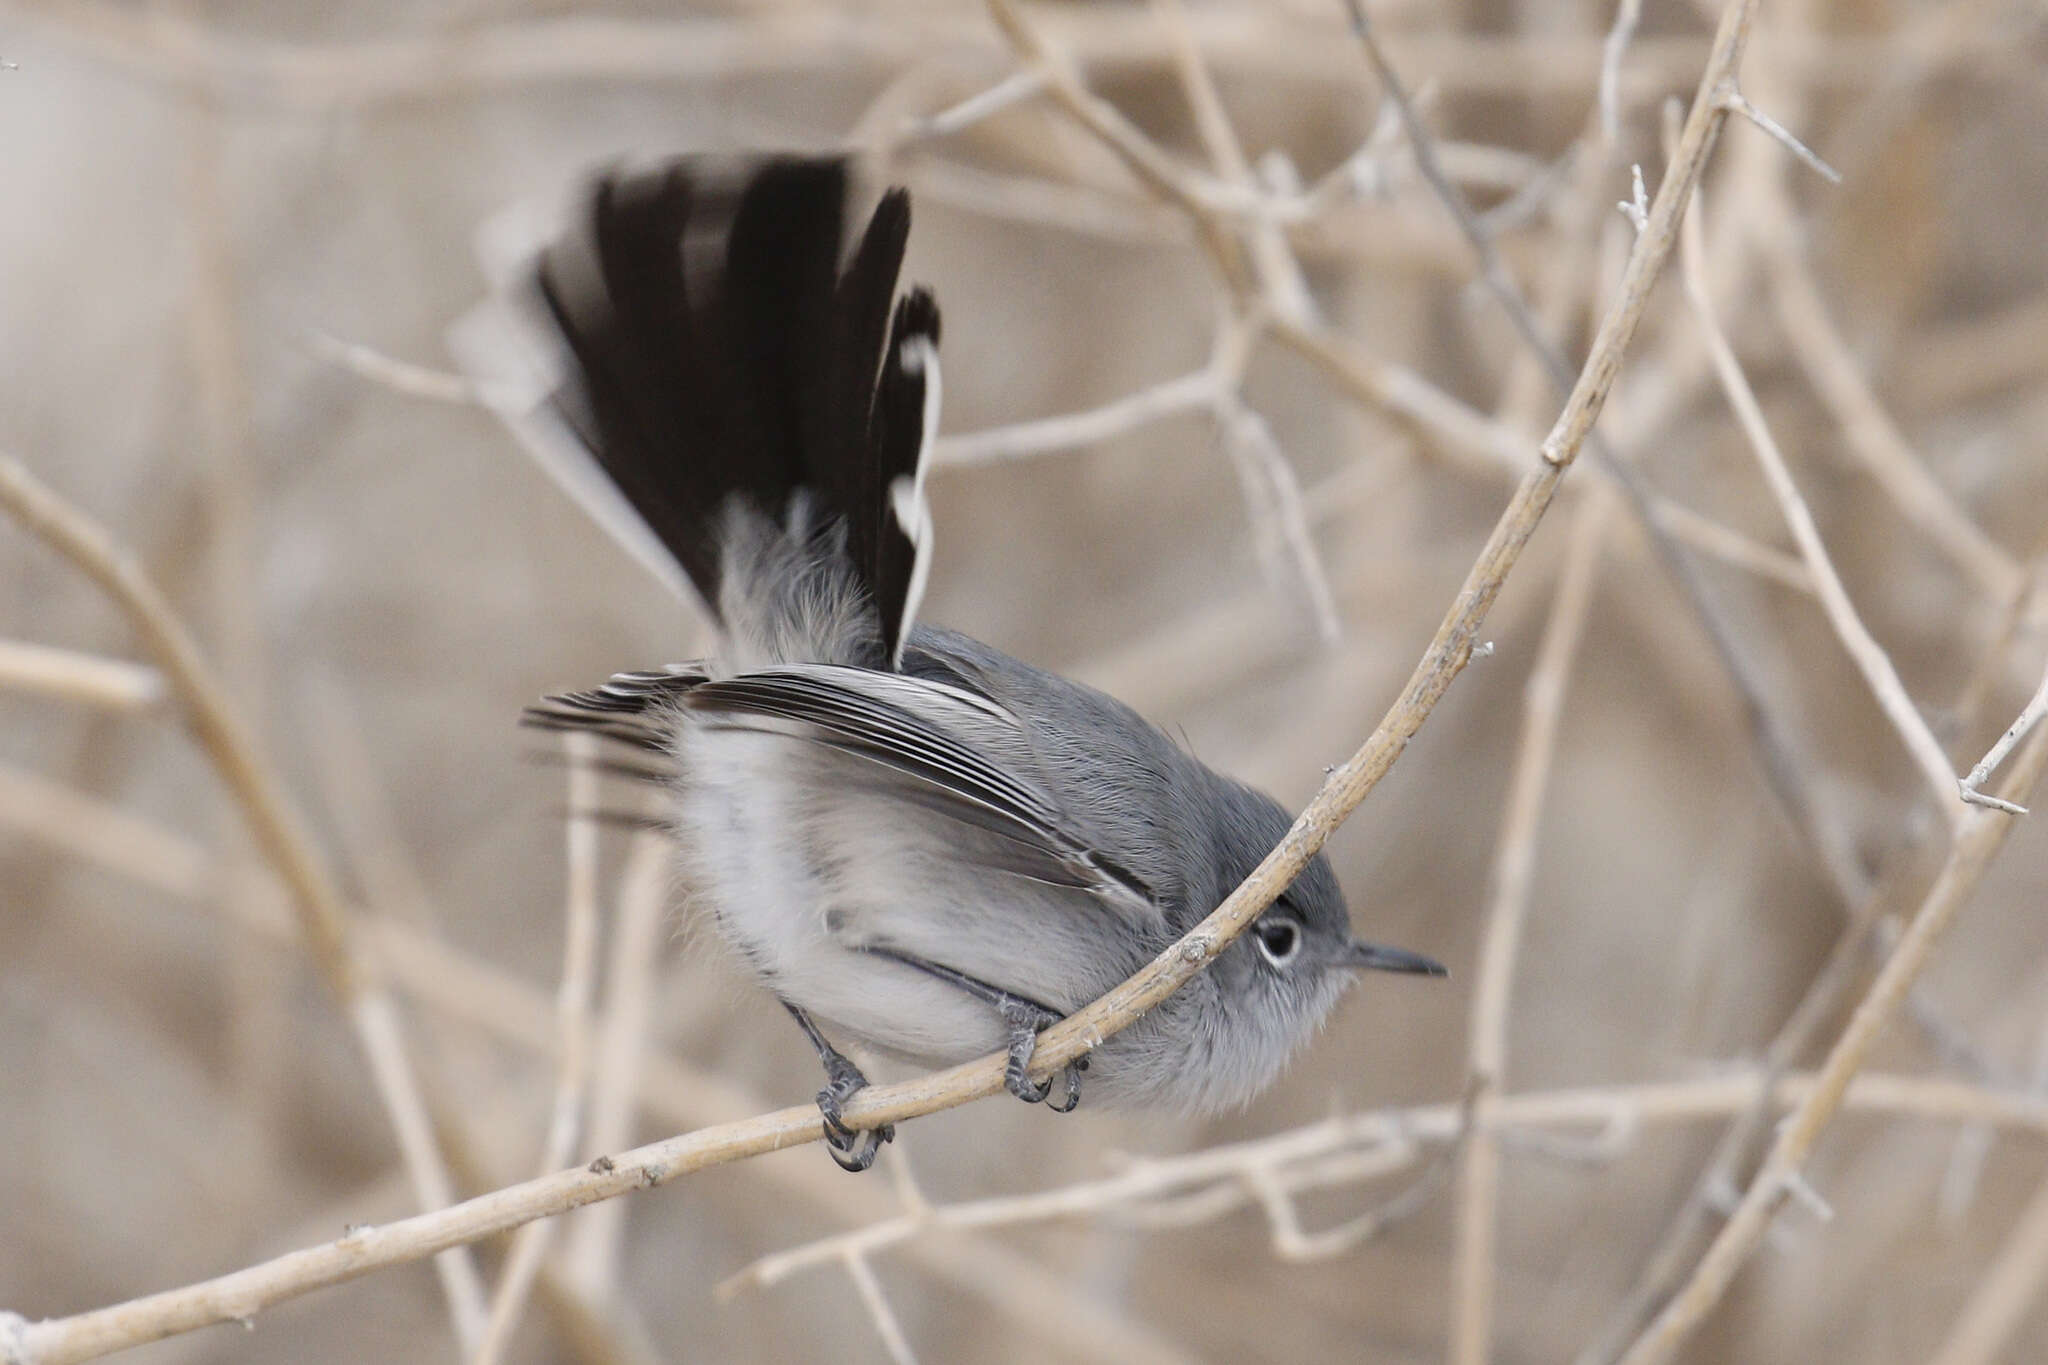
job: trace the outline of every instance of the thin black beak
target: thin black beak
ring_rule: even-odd
[[[1448,970],[1435,960],[1419,954],[1396,948],[1386,947],[1352,939],[1347,945],[1343,963],[1354,968],[1379,970],[1436,977],[1448,977]]]

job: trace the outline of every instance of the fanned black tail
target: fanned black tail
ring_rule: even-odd
[[[535,282],[574,364],[552,401],[562,419],[727,626],[772,653],[806,653],[805,630],[819,631],[809,650],[823,661],[895,667],[916,610],[931,541],[920,472],[937,407],[938,310],[928,292],[916,290],[891,310],[909,228],[909,196],[899,188],[884,195],[842,271],[849,179],[845,160],[783,158],[739,164],[684,158],[651,171],[607,175],[596,184],[580,228],[541,256]],[[859,619],[820,619],[819,592],[836,612]]]

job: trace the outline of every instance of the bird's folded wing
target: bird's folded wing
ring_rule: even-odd
[[[661,714],[674,705],[706,724],[767,731],[841,752],[872,764],[865,787],[995,836],[1004,851],[994,856],[1001,871],[1090,892],[1121,913],[1152,917],[1161,913],[1155,897],[1139,878],[1082,832],[1029,772],[1023,727],[1001,706],[964,688],[902,675],[827,665],[800,665],[712,680],[685,664],[661,671],[618,675],[598,689],[555,697],[526,712],[527,723],[547,729],[582,729],[649,751],[668,753],[674,720]]]

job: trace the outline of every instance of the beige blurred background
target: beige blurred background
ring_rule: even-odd
[[[562,971],[563,773],[515,718],[530,698],[700,649],[703,627],[570,509],[487,413],[446,389],[446,332],[483,294],[475,229],[509,204],[558,202],[590,166],[626,153],[859,145],[917,195],[909,272],[943,303],[948,436],[1093,409],[1203,369],[1229,296],[1185,212],[1162,201],[1043,91],[951,131],[916,123],[1012,77],[1019,58],[979,6],[936,3],[665,5],[53,3],[0,3],[0,446],[113,532],[191,623],[392,970],[407,1037],[466,1193],[532,1175],[548,1120],[552,994]],[[922,1231],[864,1262],[918,1359],[1439,1361],[1453,1330],[1462,1154],[1444,1140],[1468,1076],[1469,1019],[1529,680],[1570,541],[1606,519],[1540,814],[1506,1032],[1505,1094],[1596,1089],[1613,1119],[1520,1127],[1501,1136],[1491,1359],[1570,1361],[1603,1336],[1708,1164],[1733,1109],[1723,1077],[1751,1075],[1860,904],[1910,914],[1942,861],[1945,814],[1812,598],[1779,511],[1711,374],[1674,271],[1655,298],[1602,429],[1688,522],[1698,574],[1762,693],[1833,865],[1787,817],[1722,659],[1634,523],[1584,461],[1500,598],[1481,658],[1331,848],[1362,934],[1440,956],[1452,981],[1365,980],[1281,1084],[1243,1114],[1205,1125],[986,1102],[906,1125],[897,1148],[934,1203],[1038,1192],[1342,1114],[1427,1107],[1412,1153],[1297,1194],[1308,1233],[1390,1210],[1378,1234],[1290,1259],[1237,1167],[1206,1206],[1106,1207],[1027,1226]],[[1428,396],[1400,414],[1267,334],[1236,388],[1270,448],[1193,409],[1071,448],[937,471],[938,558],[924,616],[1117,692],[1213,763],[1300,805],[1392,703],[1558,406],[1410,157],[1335,0],[1034,5],[1030,23],[1188,174],[1228,181],[1190,108],[1182,40],[1201,51],[1259,185],[1302,220],[1237,237],[1268,307]],[[1713,298],[1854,603],[1963,773],[2039,682],[2048,605],[2027,589],[2048,537],[2048,30],[2032,3],[1773,0],[1752,35],[1743,88],[1843,173],[1833,188],[1751,125],[1730,123],[1704,183]],[[286,924],[234,805],[170,708],[114,709],[7,687],[0,717],[0,1308],[55,1317],[210,1276],[416,1207],[356,1038]],[[1617,66],[1612,142],[1596,107],[1609,4],[1491,0],[1373,10],[1457,180],[1576,368],[1628,243],[1629,165],[1658,181],[1660,101],[1693,91],[1717,6],[1652,0]],[[1852,1107],[1829,1130],[1808,1173],[1835,1218],[1790,1206],[1684,1360],[1915,1362],[1935,1355],[1996,1266],[2019,1275],[2002,1361],[2048,1356],[2048,1308],[2012,1234],[2048,1174],[2038,1110],[2005,1102],[1987,1124]],[[842,1262],[721,1298],[715,1287],[759,1257],[902,1212],[902,1167],[851,1179],[812,1147],[684,1178],[580,1229],[522,1321],[514,1360],[884,1360],[893,1348]],[[2048,1076],[2048,834],[2023,821],[1873,1060],[1877,1071],[2008,1097]],[[816,1066],[798,1032],[677,915],[655,928],[635,1141],[808,1098]],[[456,1358],[436,1277],[422,1262],[131,1354],[137,1362]],[[0,637],[136,660],[136,635],[77,571],[11,524],[0,529]],[[1861,950],[1792,1068],[1813,1067],[1879,960]],[[604,838],[607,925],[629,836]]]

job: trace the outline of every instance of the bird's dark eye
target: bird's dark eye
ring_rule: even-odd
[[[1276,967],[1285,966],[1296,954],[1300,946],[1301,936],[1299,927],[1291,920],[1283,918],[1261,919],[1253,928],[1257,944],[1262,954]]]

